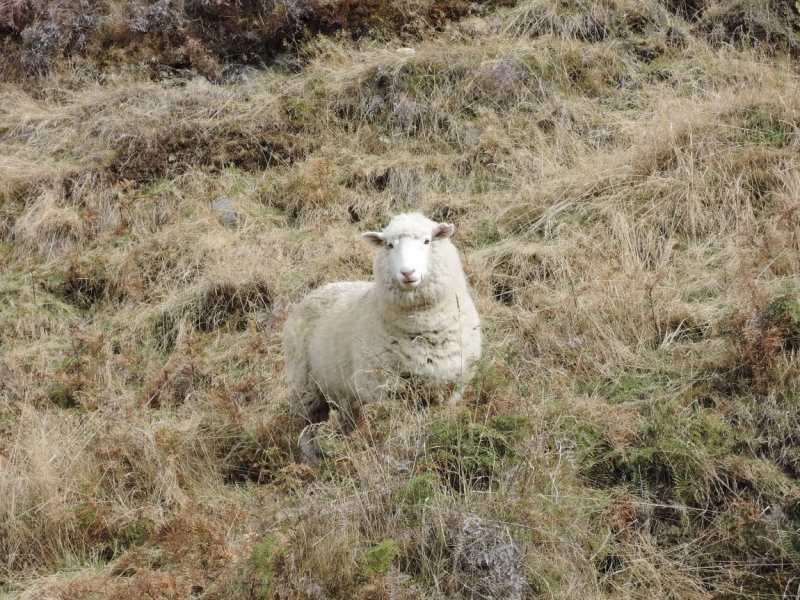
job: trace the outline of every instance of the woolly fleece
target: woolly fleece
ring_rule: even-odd
[[[443,400],[448,395],[451,403],[457,402],[471,374],[470,365],[481,356],[480,320],[469,291],[457,249],[449,239],[454,226],[434,222],[418,213],[395,216],[379,236],[385,240],[411,236],[421,239],[432,238],[428,262],[428,274],[419,286],[412,291],[404,290],[393,275],[386,243],[378,248],[373,262],[374,282],[342,282],[329,284],[307,295],[299,304],[286,322],[284,336],[288,394],[293,412],[313,424],[327,419],[331,404],[339,408],[345,431],[354,423],[361,405],[378,402],[393,375],[413,381],[415,389],[423,391],[427,401]]]

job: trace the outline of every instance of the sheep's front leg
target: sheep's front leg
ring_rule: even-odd
[[[462,379],[450,396],[447,403],[449,407],[454,407],[461,401],[464,392],[476,373],[476,368],[473,366],[465,369],[462,373]]]
[[[345,436],[350,435],[357,425],[360,418],[360,411],[356,408],[349,408],[347,411],[341,410],[337,413],[337,425],[340,432]]]
[[[313,423],[306,426],[302,431],[298,440],[301,457],[303,463],[313,467],[317,465],[322,454],[322,450],[317,441],[317,431],[320,427],[322,423]]]

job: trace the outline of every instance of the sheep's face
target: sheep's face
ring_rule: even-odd
[[[380,232],[367,232],[361,235],[366,242],[380,248],[379,252],[386,253],[383,257],[378,257],[385,266],[390,266],[392,274],[400,289],[411,292],[416,289],[425,281],[428,272],[430,254],[436,244],[450,237],[454,230],[454,225],[434,222],[419,215],[401,215],[394,218],[387,228]]]

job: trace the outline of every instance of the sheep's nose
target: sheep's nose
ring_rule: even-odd
[[[403,269],[401,270],[401,274],[407,278],[414,274],[416,270],[412,268],[406,268],[408,269]]]

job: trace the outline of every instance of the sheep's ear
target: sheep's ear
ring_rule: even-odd
[[[364,241],[369,244],[375,246],[380,246],[384,243],[384,239],[381,233],[377,232],[364,232],[361,236]]]
[[[440,223],[434,231],[434,239],[444,239],[448,238],[452,236],[454,232],[454,225],[447,223]]]

